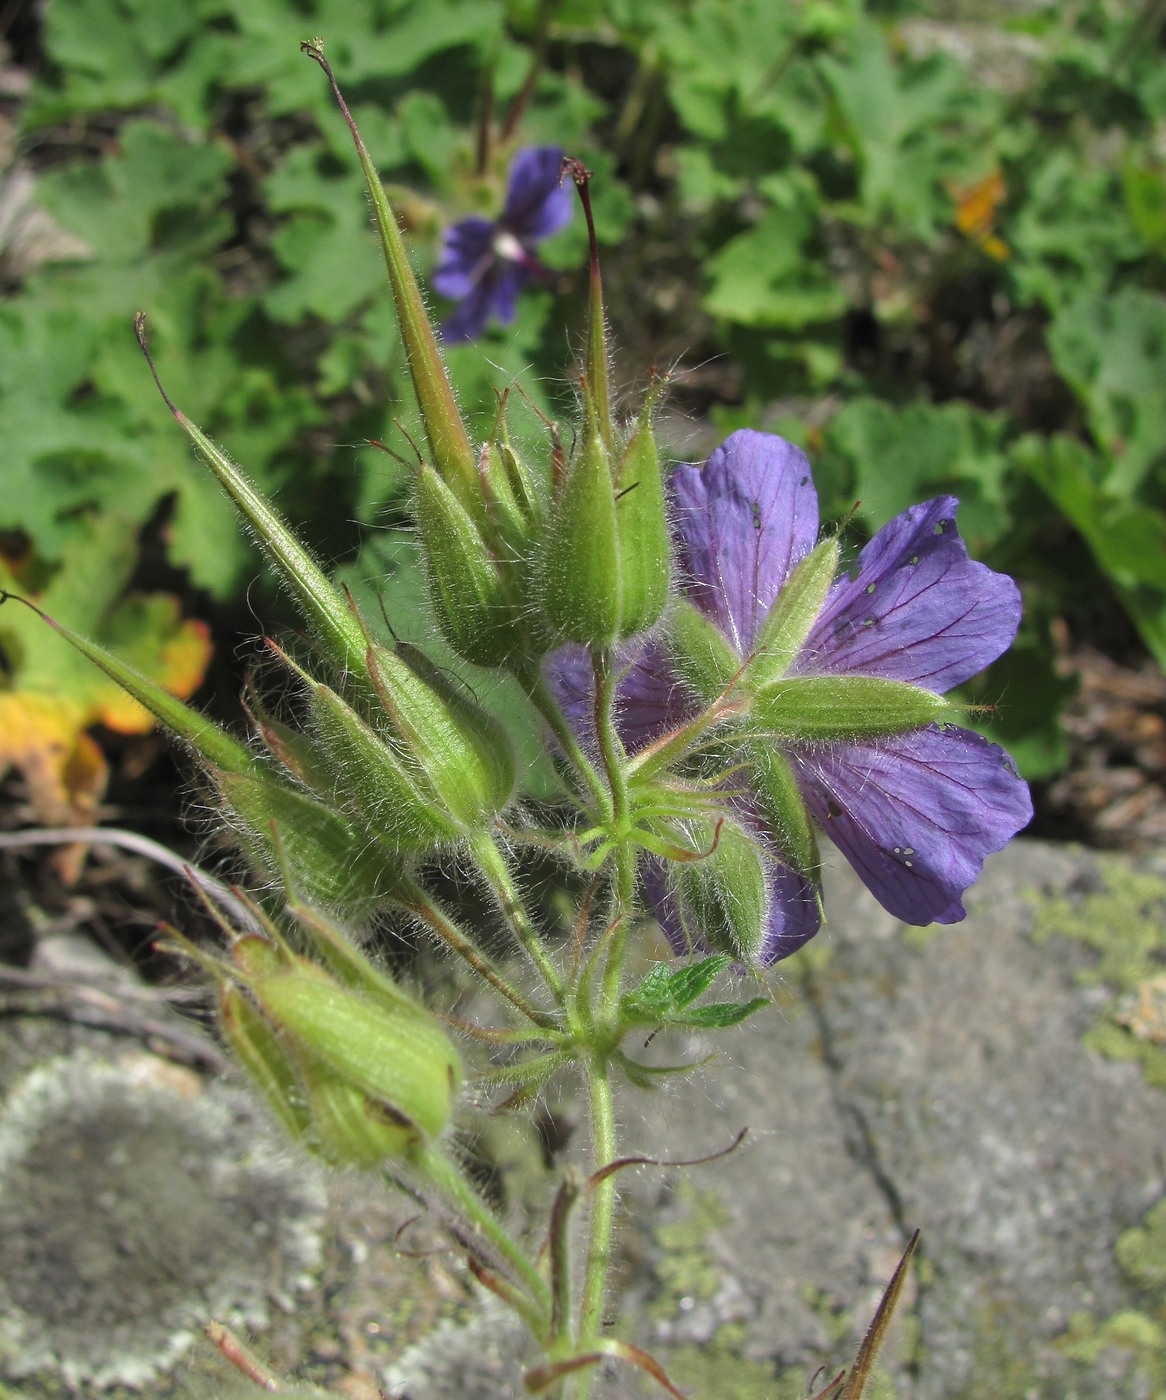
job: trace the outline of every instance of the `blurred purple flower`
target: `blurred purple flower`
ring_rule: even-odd
[[[886,910],[909,924],[954,923],[966,914],[960,897],[977,877],[988,854],[1000,849],[1033,815],[1028,790],[1003,749],[959,725],[933,725],[881,738],[813,743],[769,740],[789,763],[805,805]],[[970,559],[954,524],[955,498],[943,497],[910,508],[881,528],[860,553],[855,567],[835,581],[788,674],[792,676],[857,675],[904,681],[941,694],[978,673],[1009,646],[1020,622],[1020,596],[1012,580]],[[807,459],[796,447],[774,435],[745,430],[732,434],[701,467],[679,466],[670,478],[680,577],[690,600],[718,627],[742,662],[749,658],[766,615],[798,564],[818,541],[818,503]],[[621,733],[631,752],[696,714],[700,707],[671,670],[661,643],[640,640],[624,656],[627,669],[620,687]],[[786,957],[816,932],[821,918],[811,881],[773,851],[764,964]],[[551,677],[573,723],[582,731],[591,723],[591,679],[568,648],[550,659]],[[644,881],[649,901],[677,950],[688,946],[661,864],[650,860]],[[746,800],[743,820],[755,829],[758,814]]]
[[[479,337],[493,314],[503,323],[514,321],[517,293],[541,268],[533,247],[569,223],[573,207],[573,191],[560,185],[563,153],[557,146],[520,149],[511,163],[507,196],[501,216],[494,222],[478,216],[469,216],[445,230],[439,264],[431,278],[432,287],[443,296],[461,304],[442,326],[446,341],[457,343]]]

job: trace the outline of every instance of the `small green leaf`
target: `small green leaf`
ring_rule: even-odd
[[[683,1012],[670,1014],[664,1018],[666,1024],[691,1026],[704,1029],[723,1028],[738,1024],[754,1013],[770,1004],[768,998],[759,997],[743,1003],[715,1003]]]
[[[639,985],[621,998],[621,1013],[628,1019],[643,1019],[654,1020],[668,1012],[686,1007],[706,991],[732,961],[726,954],[716,954],[686,964],[674,970],[666,963],[660,963],[653,967]]]

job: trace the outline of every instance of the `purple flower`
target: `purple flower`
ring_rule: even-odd
[[[572,192],[560,184],[563,153],[558,147],[539,147],[520,150],[511,163],[507,196],[502,214],[495,222],[471,215],[445,230],[440,261],[430,281],[436,292],[461,304],[442,326],[447,342],[464,342],[480,336],[492,314],[505,324],[514,320],[518,291],[542,268],[534,254],[534,246],[569,223],[573,206]]]
[[[786,762],[805,806],[886,909],[909,924],[953,923],[965,916],[961,895],[977,876],[987,855],[1003,847],[1032,817],[1029,793],[1004,750],[959,725],[934,724],[876,738],[806,741],[751,737],[754,755],[771,746]],[[939,695],[975,675],[1008,648],[1020,620],[1020,597],[1013,581],[970,559],[954,524],[955,498],[944,497],[910,508],[884,526],[862,550],[853,569],[835,580],[784,675],[788,677],[859,676],[906,682]],[[689,600],[715,625],[742,666],[751,655],[770,608],[818,540],[818,504],[808,462],[800,450],[777,436],[746,430],[733,433],[701,467],[679,466],[670,479],[680,577]],[[699,712],[701,706],[679,681],[662,642],[640,640],[628,655],[620,691],[623,740],[631,752]],[[821,922],[812,877],[773,846],[769,853],[767,929],[759,962],[769,964],[787,955],[811,937]],[[569,651],[552,657],[552,675],[573,724],[587,725],[589,680]],[[677,949],[687,944],[663,865],[650,862],[644,883],[649,901]],[[746,828],[756,827],[761,806],[747,794],[732,799]]]

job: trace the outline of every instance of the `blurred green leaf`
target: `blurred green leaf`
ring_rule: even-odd
[[[1142,486],[1151,472],[1166,459],[1166,299],[1137,287],[1123,286],[1114,293],[1088,295],[1060,309],[1049,328],[1048,343],[1058,369],[1085,403],[1090,426],[1100,449],[1111,464],[1104,485],[1113,496],[1130,493]]]

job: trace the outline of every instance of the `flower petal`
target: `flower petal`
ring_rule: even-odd
[[[908,509],[879,530],[860,553],[857,570],[835,583],[793,669],[801,674],[855,672],[914,683],[942,694],[971,677],[999,656],[1013,640],[1020,620],[1020,594],[1012,580],[971,559],[954,523],[956,499],[943,497]]]
[[[653,740],[694,716],[698,707],[675,676],[662,649],[654,643],[637,642],[617,649],[616,660],[621,669],[617,699],[617,730],[629,754],[635,754]],[[576,735],[589,737],[594,736],[594,678],[589,654],[584,647],[572,643],[553,652],[545,661],[545,674],[550,687]]]
[[[504,324],[514,321],[517,293],[527,278],[525,270],[515,264],[494,262],[488,266],[485,274],[455,310],[442,324],[443,336],[448,343],[461,343],[478,338],[484,331],[492,315]]]
[[[523,242],[531,243],[547,238],[570,222],[574,206],[574,192],[561,182],[563,153],[560,147],[524,148],[516,153],[510,167],[508,192],[500,224]]]
[[[965,916],[961,895],[976,879],[987,855],[998,850],[1032,818],[1030,792],[1003,749],[973,732],[955,726],[931,727],[872,743],[837,744],[789,754],[809,806],[824,831],[839,847],[878,901],[898,918],[915,925],[956,922]]]
[[[444,231],[440,260],[430,279],[432,287],[441,295],[453,300],[460,300],[471,294],[480,283],[493,256],[492,245],[495,228],[494,223],[479,217],[469,217],[454,224]]]
[[[739,429],[711,454],[703,468],[680,466],[670,475],[669,486],[674,503],[681,569],[690,599],[721,628],[743,658],[750,652],[761,622],[795,565],[814,548],[818,526],[818,504],[808,462],[801,450],[776,435]]]

